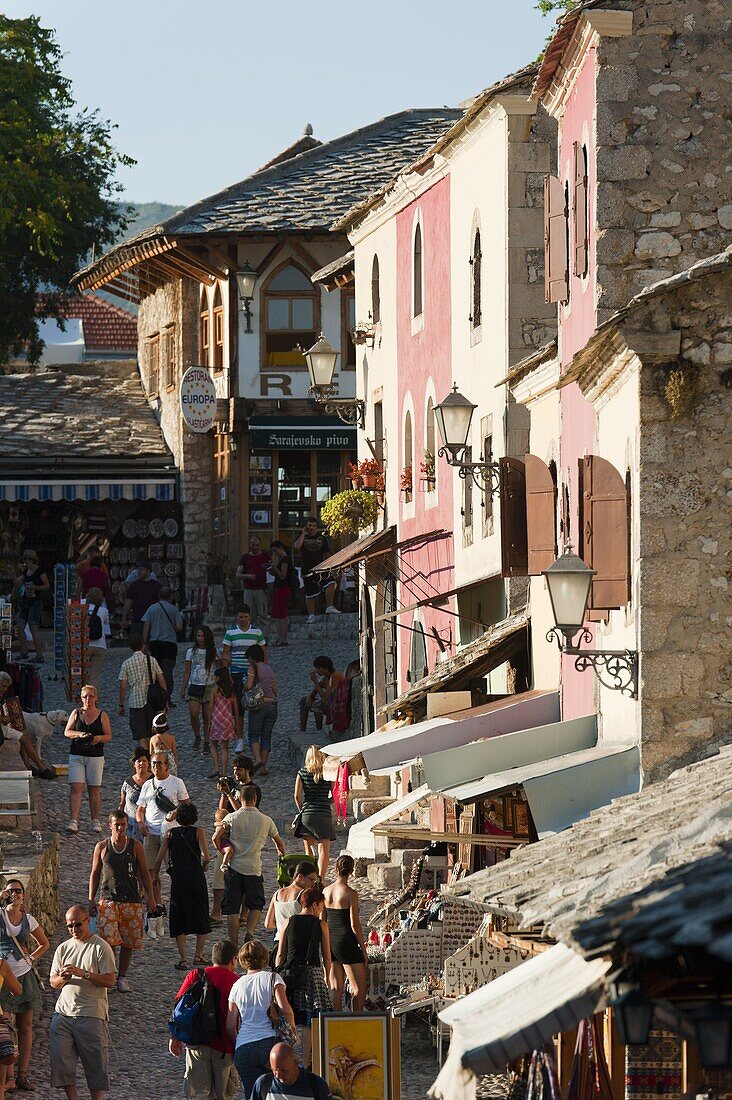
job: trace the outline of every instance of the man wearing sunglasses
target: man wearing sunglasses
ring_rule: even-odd
[[[50,984],[59,994],[51,1021],[50,1038],[51,1086],[65,1090],[68,1100],[78,1100],[76,1081],[77,1064],[80,1058],[92,1100],[100,1100],[109,1087],[108,1064],[108,990],[114,986],[116,978],[115,960],[112,948],[99,936],[91,933],[89,912],[83,905],[74,905],[66,912],[66,926],[71,936],[57,947],[51,967]]]

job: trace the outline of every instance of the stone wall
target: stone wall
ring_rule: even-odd
[[[662,778],[675,768],[703,757],[714,746],[732,737],[732,585],[729,580],[732,549],[732,392],[729,387],[732,361],[732,268],[728,268],[651,301],[632,324],[641,333],[681,332],[681,360],[663,365],[644,363],[641,375],[640,492],[640,572],[641,730],[644,774],[650,780]]]
[[[51,939],[60,921],[59,902],[59,838],[57,833],[43,834],[42,850],[38,850],[35,837],[25,834],[3,835],[1,859],[3,883],[13,876],[19,878],[26,887],[26,907],[37,919]],[[86,903],[87,898],[79,898],[80,902]]]
[[[210,549],[212,498],[212,437],[210,433],[199,435],[184,429],[180,414],[178,384],[186,368],[198,361],[198,285],[191,279],[172,279],[154,293],[142,300],[138,315],[138,357],[145,392],[150,393],[149,364],[147,342],[150,336],[163,331],[166,325],[176,324],[176,380],[174,386],[161,391],[150,403],[161,425],[166,441],[174,456],[179,475],[180,497],[183,508],[187,587],[205,583],[206,554]]]
[[[610,7],[633,11],[633,34],[619,38],[601,37],[598,52],[596,137],[598,177],[597,202],[598,323],[644,287],[726,248],[732,219],[728,169],[729,131],[724,105],[732,94],[732,63],[728,46],[732,29],[732,10],[726,0],[686,0],[681,4],[664,0],[620,0]]]

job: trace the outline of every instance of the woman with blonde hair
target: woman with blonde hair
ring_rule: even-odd
[[[290,1025],[294,1027],[294,1014],[287,998],[285,983],[281,976],[268,969],[269,953],[264,944],[256,940],[249,940],[239,951],[239,962],[246,973],[235,982],[229,993],[229,1007],[226,1027],[228,1035],[235,1046],[234,1063],[243,1087],[245,1097],[249,1097],[257,1079],[269,1070],[269,1057],[271,1049],[278,1041],[268,1010],[273,999]]]
[[[295,783],[294,794],[295,804],[300,814],[300,822],[297,834],[303,841],[306,854],[317,861],[320,878],[325,879],[329,861],[330,845],[335,838],[331,808],[332,804],[332,783],[323,778],[323,769],[326,758],[318,745],[314,744],[308,748],[304,767],[298,771]]]
[[[65,736],[69,741],[70,820],[68,828],[70,833],[78,833],[78,821],[84,787],[86,783],[93,831],[101,834],[101,786],[104,767],[104,745],[112,740],[111,726],[108,714],[98,707],[99,695],[96,685],[86,684],[80,689],[81,705],[72,711],[65,730]]]

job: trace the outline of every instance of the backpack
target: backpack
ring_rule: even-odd
[[[274,1076],[272,1072],[266,1072],[262,1078],[260,1088],[260,1100],[267,1100],[271,1093],[272,1086],[274,1081]],[[318,1078],[314,1073],[309,1070],[305,1070],[306,1077],[311,1093],[313,1100],[317,1100],[318,1092]]]
[[[219,1008],[217,992],[203,969],[198,967],[196,980],[176,1001],[168,1022],[168,1029],[172,1037],[189,1046],[200,1046],[209,1044],[220,1034],[219,1017]]]
[[[98,613],[98,606],[96,605],[89,611],[89,631],[88,636],[90,641],[96,641],[101,639],[103,634],[103,626],[101,618]]]

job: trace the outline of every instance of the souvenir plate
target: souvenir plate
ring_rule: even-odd
[[[166,519],[163,526],[164,530],[164,535],[168,538],[176,538],[179,528],[177,521],[171,517]]]
[[[136,522],[136,534],[138,538],[146,538],[148,534],[149,526],[147,520],[141,519]]]
[[[179,562],[175,561],[170,561],[165,564],[164,569],[166,576],[171,577],[176,576],[180,573],[181,567]]]
[[[124,564],[128,563],[130,559],[130,553],[129,548],[125,547],[121,547],[119,551],[119,561]]]
[[[109,553],[109,558],[111,563],[115,563],[119,561],[119,550],[116,548],[112,548]]]
[[[158,518],[153,518],[149,524],[149,534],[151,538],[158,539],[162,538],[164,533],[164,523],[162,519]]]
[[[134,519],[129,518],[122,524],[122,532],[125,538],[131,539],[136,537],[137,529],[136,531],[137,526]]]

